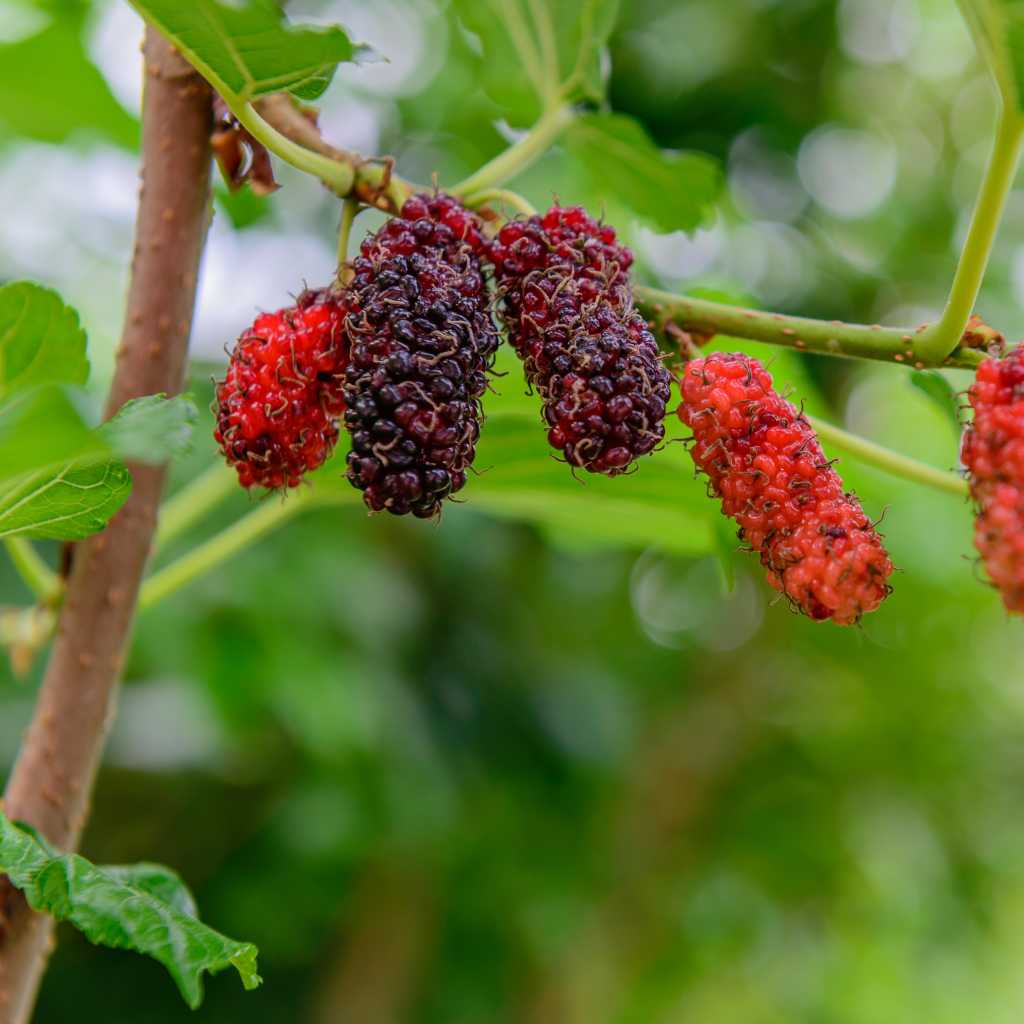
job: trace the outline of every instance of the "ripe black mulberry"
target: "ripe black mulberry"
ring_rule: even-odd
[[[523,362],[527,380],[540,393],[550,444],[562,454],[570,466],[612,476],[620,474],[662,442],[672,378],[661,362],[657,344],[642,316],[634,309],[629,277],[633,254],[616,240],[614,228],[594,222],[580,207],[554,207],[543,215],[505,224],[490,248],[510,340]]]
[[[406,201],[400,214],[364,242],[353,264],[345,295],[348,309],[345,324],[351,354],[344,388],[346,425],[353,442],[348,458],[348,480],[362,492],[369,509],[428,518],[438,514],[442,501],[462,488],[475,453],[482,418],[481,401],[499,341],[479,255],[484,245],[477,219],[448,195],[416,195]]]

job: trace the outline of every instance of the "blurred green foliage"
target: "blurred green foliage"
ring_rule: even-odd
[[[99,862],[164,861],[193,887],[206,922],[259,945],[264,988],[246,996],[231,979],[213,979],[198,1021],[624,1024],[1019,1021],[1024,1008],[1016,972],[1024,944],[1022,633],[976,577],[967,506],[844,461],[842,472],[883,526],[900,572],[893,597],[857,630],[814,626],[774,603],[756,564],[733,553],[726,587],[714,553],[724,546],[717,515],[695,518],[703,485],[693,481],[678,519],[644,541],[626,530],[595,545],[582,484],[579,512],[542,527],[491,515],[486,474],[437,525],[366,518],[357,508],[315,511],[142,617],[83,853]],[[952,0],[628,0],[611,39],[611,107],[637,119],[660,146],[716,156],[728,182],[714,227],[694,238],[652,235],[634,220],[635,198],[610,189],[559,148],[514,183],[539,206],[557,196],[604,212],[637,247],[641,275],[673,286],[725,290],[786,311],[871,322],[919,322],[940,305],[988,144],[993,102]],[[412,180],[457,181],[505,146],[500,110],[486,94],[480,41],[430,1],[294,2],[296,12],[341,18],[357,37],[384,20],[392,33],[391,69],[343,69],[328,94],[375,112],[380,145]],[[943,468],[955,465],[957,436],[948,416],[902,372],[752,347],[813,411]],[[90,946],[65,930],[36,1013],[38,1021],[176,1022],[187,1014],[157,965]],[[337,210],[313,183],[283,173],[286,188],[267,202],[232,199],[230,222],[242,241],[314,229],[328,238]],[[1012,200],[980,309],[1012,338],[1020,334],[1022,203]],[[39,680],[40,665],[24,680],[3,676],[0,748],[9,764]],[[213,460],[209,416],[199,422],[195,450],[175,468],[177,487]],[[204,536],[242,516],[252,503],[239,493],[196,535]],[[82,152],[117,135],[83,116],[73,142]],[[0,567],[0,602],[28,602],[8,566]],[[197,362],[192,387],[205,408],[211,367]],[[15,92],[0,61],[0,122]],[[38,135],[6,138],[12,152]],[[78,268],[86,281],[105,257]],[[186,536],[160,562],[195,542]]]

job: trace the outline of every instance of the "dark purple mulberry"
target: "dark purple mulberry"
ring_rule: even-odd
[[[506,224],[490,248],[510,340],[524,363],[526,377],[541,395],[550,444],[564,455],[569,465],[612,476],[623,473],[635,459],[652,451],[664,438],[664,422],[672,379],[660,360],[656,341],[633,304],[628,273],[633,254],[617,242],[613,228],[595,222],[581,209],[555,207],[545,215]]]
[[[347,315],[345,325],[351,351],[344,392],[347,409],[344,421],[352,437],[347,476],[371,510],[430,517],[438,513],[442,500],[461,489],[474,456],[482,416],[480,404],[498,341],[479,255],[484,243],[476,219],[450,197],[418,195],[407,200],[400,214],[363,243],[359,257],[351,264],[352,278],[346,290]]]

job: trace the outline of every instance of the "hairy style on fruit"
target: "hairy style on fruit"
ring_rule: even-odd
[[[809,617],[849,626],[878,607],[891,590],[887,581],[894,569],[879,535],[854,496],[847,493],[806,418],[773,388],[771,374],[755,359],[737,353],[715,353],[685,366],[679,417],[694,431],[689,450],[698,469],[709,476],[711,493],[721,499],[723,513],[740,524],[739,536],[761,555],[771,585],[788,597],[793,607]]]
[[[464,487],[483,421],[480,403],[499,341],[480,259],[483,243],[477,219],[448,195],[415,195],[405,202],[401,212],[362,244],[360,255],[352,262],[346,296],[345,334],[351,348],[344,389],[347,408],[344,421],[353,442],[348,458],[348,480],[362,492],[370,510],[430,518],[439,513],[442,501]]]
[[[339,296],[330,290],[305,290],[292,307],[260,315],[240,337],[232,353],[225,379],[216,385],[215,438],[244,488],[259,486],[274,489],[298,486],[305,474],[321,466],[332,453],[338,438],[337,420],[344,409],[342,387],[348,352],[343,329],[343,308]]]
[[[653,451],[664,438],[664,420],[672,382],[647,323],[634,308],[629,276],[633,255],[617,241],[614,229],[596,222],[580,207],[553,207],[544,215],[505,224],[490,248],[510,341],[523,361],[527,380],[541,395],[549,442],[572,467],[613,476],[623,473],[640,457]]]
[[[974,420],[965,433],[962,448],[962,460],[969,473],[970,489],[977,506],[975,526],[975,544],[983,559],[990,578],[1000,592],[1005,606],[1010,612],[1024,612],[1024,349],[1016,348],[1003,359],[988,358],[979,367],[968,397],[974,412]]]

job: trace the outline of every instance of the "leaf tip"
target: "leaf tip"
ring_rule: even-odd
[[[248,943],[242,945],[230,959],[231,964],[238,972],[245,991],[251,991],[261,986],[263,979],[259,974],[257,968],[258,949],[254,944]]]

